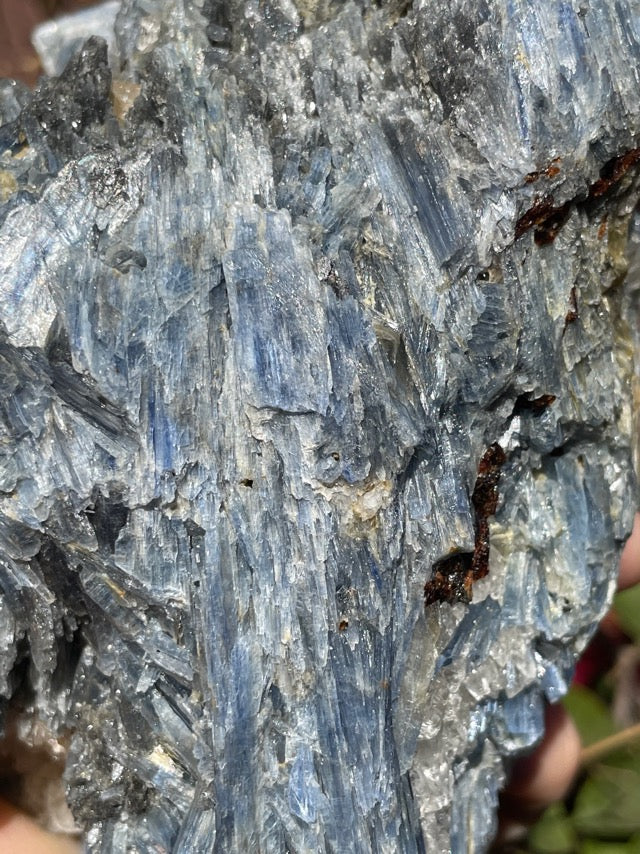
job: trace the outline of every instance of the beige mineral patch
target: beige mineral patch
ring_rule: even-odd
[[[17,190],[17,183],[15,178],[12,173],[6,170],[0,170],[0,203],[6,202]]]
[[[114,80],[112,85],[111,98],[115,116],[119,122],[123,120],[133,105],[141,90],[141,86],[133,81],[121,80]]]

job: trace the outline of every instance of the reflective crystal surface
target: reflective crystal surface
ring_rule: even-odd
[[[630,224],[638,195],[640,112],[640,17],[632,0],[415,0],[226,0],[125,0],[115,23],[115,52],[94,37],[79,50],[58,79],[44,79],[34,94],[8,82],[0,83],[0,688],[2,713],[30,744],[39,733],[68,746],[68,800],[92,852],[482,851],[491,840],[497,794],[508,759],[540,739],[544,704],[565,692],[575,660],[610,601],[620,546],[630,529],[634,507],[632,382],[636,349],[633,289],[639,228]]]

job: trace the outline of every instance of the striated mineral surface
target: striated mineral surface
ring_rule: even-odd
[[[640,161],[640,14],[636,0],[123,0],[110,51],[99,37],[85,41],[58,78],[45,78],[33,94],[6,80],[0,88],[0,720],[21,744],[66,751],[67,798],[90,852],[480,852],[491,842],[497,794],[511,757],[533,745],[542,733],[544,704],[565,693],[575,659],[606,607],[636,499],[632,455],[635,332],[634,281],[640,269],[640,224],[634,220]]]

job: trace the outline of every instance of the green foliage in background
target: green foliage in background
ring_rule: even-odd
[[[640,854],[640,739],[635,737],[604,754],[586,766],[576,788],[567,802],[551,805],[531,829],[526,842],[518,851],[534,854]],[[615,674],[605,674],[594,690],[580,685],[573,686],[565,700],[565,706],[575,722],[585,746],[597,745],[619,731],[610,709]],[[640,584],[615,596],[615,611],[620,626],[636,646],[640,646]]]
[[[614,606],[617,618],[622,628],[636,644],[640,643],[640,584],[620,592],[616,596],[614,602]]]

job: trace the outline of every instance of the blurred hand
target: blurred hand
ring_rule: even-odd
[[[7,802],[0,800],[0,850],[6,854],[81,854],[81,843],[68,837],[50,833],[43,830],[29,818]]]

